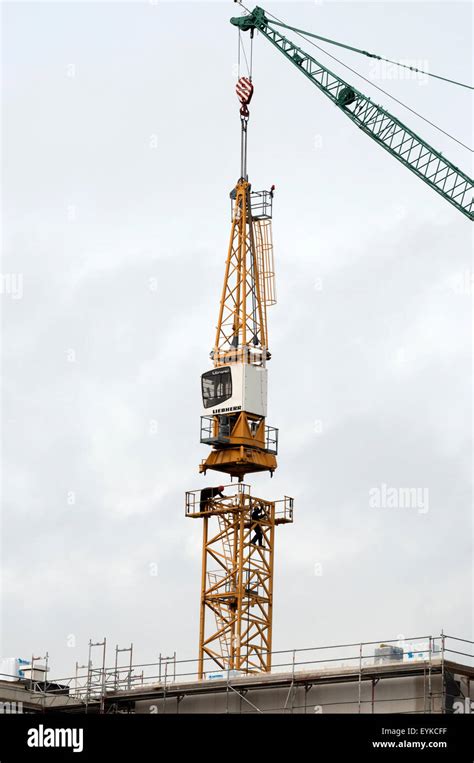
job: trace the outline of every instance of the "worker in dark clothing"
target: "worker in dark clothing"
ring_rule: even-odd
[[[201,490],[200,497],[200,511],[203,512],[209,510],[209,502],[217,496],[221,497],[225,497],[223,493],[224,486],[220,486],[216,487],[211,487],[205,488]]]
[[[255,533],[254,537],[251,541],[252,544],[257,544],[261,547],[263,544],[263,532],[260,523],[257,521],[264,517],[265,513],[264,509],[261,505],[257,504],[254,508],[251,514],[251,518],[255,523],[254,527]]]

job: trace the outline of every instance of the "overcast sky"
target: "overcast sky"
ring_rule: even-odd
[[[202,525],[184,517],[184,491],[220,482],[219,476],[200,477],[197,466],[208,450],[199,444],[200,374],[209,367],[229,233],[229,192],[239,175],[239,116],[235,91],[238,34],[227,20],[239,10],[232,2],[76,3],[3,3],[3,253],[2,274],[16,275],[2,293],[2,569],[3,605],[0,654],[26,657],[50,652],[54,676],[68,675],[87,658],[87,642],[107,637],[111,647],[135,644],[135,659],[144,662],[175,651],[181,659],[197,656]],[[274,649],[446,633],[472,638],[472,294],[469,221],[355,127],[260,35],[254,41],[254,93],[249,131],[249,173],[255,189],[275,184],[274,229],[278,303],[270,312],[269,423],[280,430],[279,467],[272,481],[266,474],[248,480],[263,498],[295,497],[295,524],[276,531]],[[467,2],[268,3],[268,9],[291,24],[464,82],[469,78],[472,54],[471,9]],[[469,91],[432,79],[402,77],[360,56],[333,48],[330,52],[368,77],[368,84],[320,53],[320,60],[391,111],[469,174],[470,153],[374,89],[376,83],[465,143],[472,144]],[[409,508],[371,506],[370,495],[387,488],[416,488],[429,499]]]

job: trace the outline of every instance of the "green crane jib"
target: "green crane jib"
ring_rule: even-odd
[[[471,220],[474,218],[473,180],[445,158],[400,121],[326,68],[312,57],[272,27],[273,22],[267,19],[264,9],[257,7],[248,16],[231,18],[231,23],[244,31],[252,31],[256,29],[267,39],[362,130]]]

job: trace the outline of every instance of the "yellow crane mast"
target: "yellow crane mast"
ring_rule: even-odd
[[[234,190],[233,219],[214,349],[211,354],[215,368],[202,375],[202,392],[204,409],[211,412],[201,418],[201,442],[212,446],[212,450],[199,469],[205,474],[208,468],[224,472],[241,480],[247,472],[274,471],[277,465],[277,430],[266,425],[267,405],[267,361],[271,357],[268,349],[266,311],[267,305],[274,302],[273,253],[271,243],[271,225],[272,191],[251,192],[250,182],[241,177]]]
[[[203,519],[202,567],[199,642],[199,674],[202,678],[216,669],[248,673],[271,670],[274,543],[275,526],[293,522],[293,499],[287,496],[277,502],[252,496],[250,487],[243,482],[246,474],[267,471],[272,475],[277,466],[278,430],[266,424],[267,408],[267,362],[271,357],[268,344],[267,307],[276,303],[271,224],[274,186],[268,191],[253,191],[247,175],[247,144],[248,108],[253,92],[252,78],[240,77],[236,88],[241,104],[241,175],[232,193],[232,223],[215,341],[211,356],[214,367],[201,376],[202,399],[204,412],[201,418],[201,442],[212,447],[198,469],[205,475],[208,469],[226,474],[239,482],[186,492],[186,516]]]

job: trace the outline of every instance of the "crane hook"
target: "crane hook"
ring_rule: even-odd
[[[236,92],[239,99],[242,105],[240,112],[242,116],[248,117],[249,113],[248,106],[251,100],[253,94],[254,88],[250,78],[245,77],[241,77],[238,81],[236,85]]]

